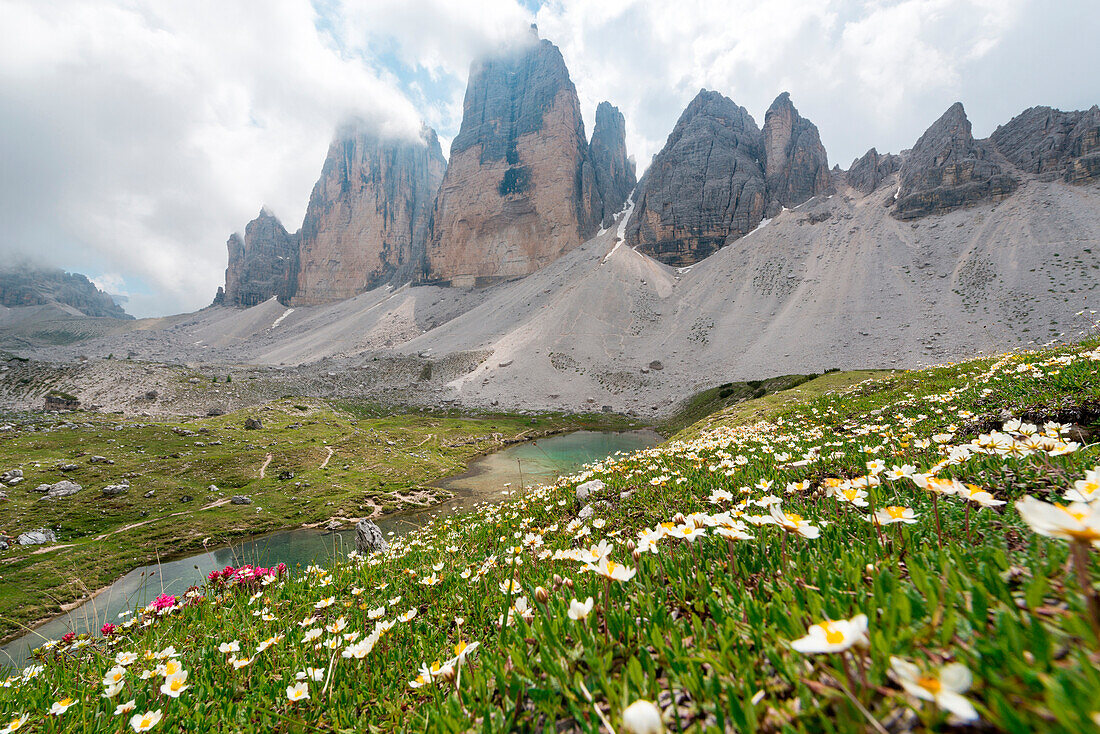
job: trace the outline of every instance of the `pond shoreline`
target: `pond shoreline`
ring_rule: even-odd
[[[442,490],[452,494],[451,498],[426,506],[412,506],[366,518],[394,525],[394,532],[403,519],[424,516],[445,507],[449,513],[466,511],[464,506],[450,506],[454,503],[471,499],[475,493],[461,487],[439,485],[473,479],[493,472],[493,468],[485,465],[487,458],[524,445],[535,447],[538,441],[549,439],[561,440],[575,435],[624,436],[645,436],[643,440],[651,445],[665,439],[652,428],[635,428],[619,431],[599,431],[559,429],[542,430],[533,438],[512,439],[503,441],[494,448],[471,456],[462,472],[441,477],[421,486]],[[35,634],[38,629],[55,621],[72,619],[71,613],[94,601],[104,593],[122,582],[132,573],[148,566],[172,563],[188,559],[201,559],[207,556],[248,546],[257,547],[268,537],[304,531],[315,537],[338,536],[354,531],[354,522],[337,530],[326,530],[313,523],[296,524],[272,528],[256,534],[242,533],[229,543],[210,548],[204,546],[178,549],[170,554],[156,555],[146,563],[133,566],[120,575],[111,583],[81,598],[65,604],[60,613],[48,615],[7,635],[0,640],[1,649]],[[0,668],[9,665],[10,661],[0,656]],[[404,530],[416,527],[421,523],[409,522]],[[531,474],[532,479],[548,476],[537,472]],[[498,495],[500,501],[506,497]]]

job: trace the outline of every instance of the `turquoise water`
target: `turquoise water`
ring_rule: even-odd
[[[293,529],[261,536],[192,556],[133,569],[86,604],[55,618],[0,648],[0,666],[22,666],[30,651],[46,640],[59,638],[67,632],[97,631],[105,622],[119,622],[119,613],[148,603],[163,593],[180,596],[192,585],[202,585],[210,571],[246,563],[268,567],[284,562],[291,567],[321,563],[354,550],[354,530],[328,534],[314,529]],[[429,508],[386,516],[375,521],[386,535],[397,536],[422,525],[434,517],[470,507],[478,503],[505,499],[505,494],[570,473],[586,463],[601,460],[619,451],[628,452],[653,446],[661,440],[659,433],[646,431],[606,432],[581,431],[518,444],[474,460],[466,473],[436,482],[434,486],[453,492],[455,498]]]

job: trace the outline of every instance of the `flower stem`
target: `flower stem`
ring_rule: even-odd
[[[1088,565],[1089,557],[1088,544],[1074,541],[1071,545],[1071,551],[1078,582],[1085,597],[1089,620],[1098,642],[1100,642],[1100,601],[1090,581]]]

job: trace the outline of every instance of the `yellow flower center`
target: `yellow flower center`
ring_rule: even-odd
[[[917,679],[918,685],[930,692],[934,694],[939,692],[942,688],[942,684],[939,679],[931,676],[922,676]]]
[[[796,524],[803,522],[803,517],[797,514],[789,513],[785,513],[787,518],[789,522]]]
[[[830,644],[838,644],[844,642],[844,633],[837,629],[833,623],[829,622],[824,622],[819,625],[825,632],[826,636],[826,641]]]
[[[854,499],[857,495],[857,489],[850,489],[842,491],[846,499],[850,500]]]
[[[898,506],[889,506],[885,508],[887,513],[891,518],[896,519],[904,518],[904,514],[907,508]]]

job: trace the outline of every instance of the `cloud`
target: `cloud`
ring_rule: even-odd
[[[209,302],[225,268],[224,240],[266,205],[297,229],[335,124],[353,114],[391,135],[415,135],[421,118],[406,96],[360,59],[345,57],[315,25],[316,16],[310,4],[296,0],[269,0],[263,3],[190,0],[186,3],[123,2],[109,3],[32,1],[0,4],[0,24],[11,31],[0,49],[0,155],[7,162],[0,183],[0,214],[6,224],[0,245],[2,252],[30,251],[69,269],[118,272],[145,280],[160,296],[157,312],[198,308]]]
[[[750,110],[759,125],[776,94],[789,90],[798,109],[817,124],[832,161],[844,166],[871,146],[893,152],[907,147],[954,101],[963,100],[979,136],[1033,103],[1078,109],[1100,101],[1090,50],[1100,31],[1100,16],[1087,0],[1046,3],[1039,0],[637,0],[548,0],[532,10],[533,0],[190,0],[181,4],[145,0],[0,0],[0,23],[8,32],[0,50],[0,257],[25,252],[68,270],[119,275],[139,316],[189,310],[206,305],[223,279],[226,239],[266,205],[292,230],[298,228],[333,131],[342,120],[354,115],[387,134],[413,135],[422,118],[438,130],[445,151],[459,127],[470,61],[525,36],[530,22],[561,48],[579,93],[589,134],[597,103],[605,99],[620,107],[626,116],[629,149],[643,169],[661,147],[683,108],[701,87],[719,90]]]

